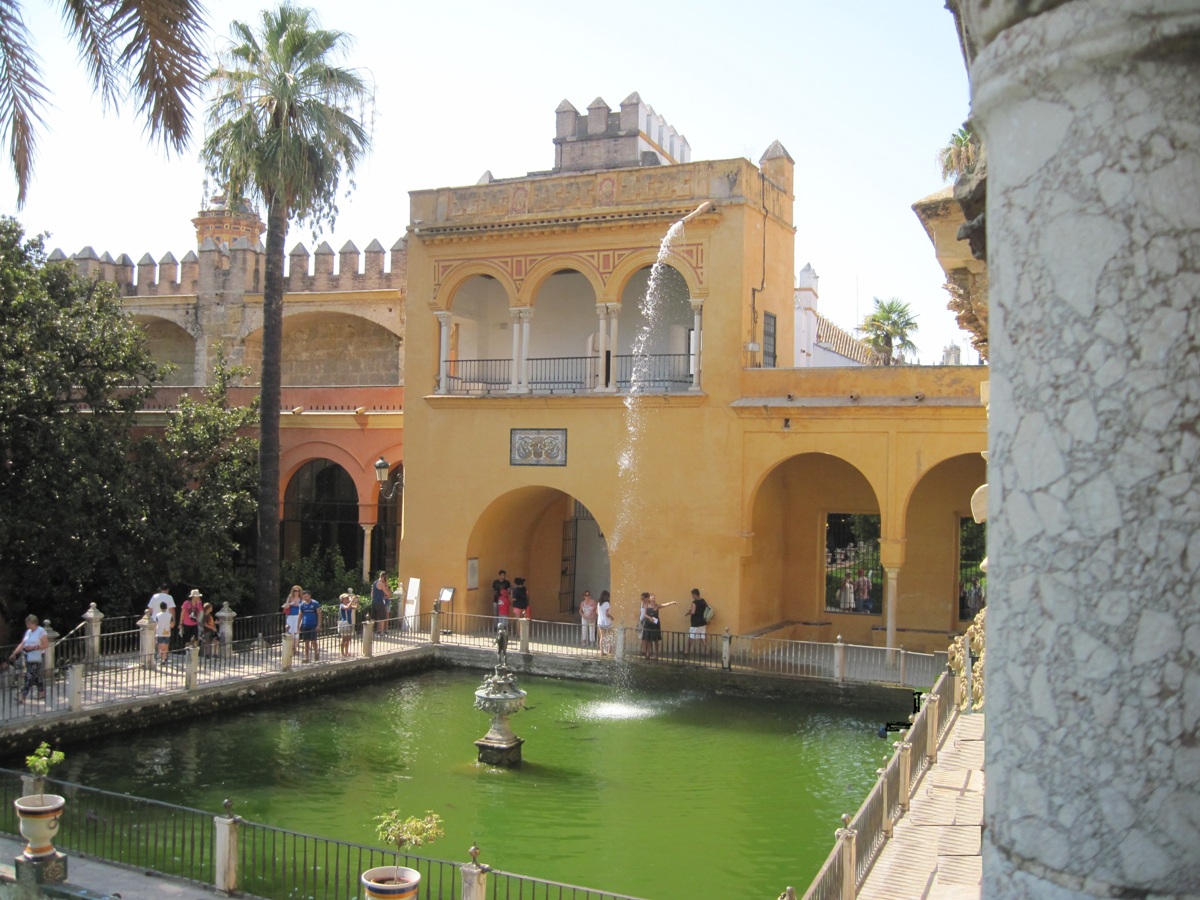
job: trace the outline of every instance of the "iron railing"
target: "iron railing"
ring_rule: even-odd
[[[561,357],[528,359],[528,383],[531,390],[539,392],[564,392],[577,393],[594,388],[598,383],[598,373],[599,357]]]
[[[451,360],[447,361],[447,392],[454,393],[486,392],[509,389],[511,383],[511,372],[512,360],[506,359]]]
[[[625,355],[616,356],[617,386],[624,391],[632,388],[636,377],[638,391],[672,391],[685,390],[691,387],[692,381],[690,354]]]

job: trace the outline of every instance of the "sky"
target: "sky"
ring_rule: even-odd
[[[748,6],[697,0],[689,4],[616,0],[597,5],[521,0],[506,4],[468,0],[370,2],[314,0],[320,23],[355,38],[343,64],[362,69],[375,85],[371,153],[344,188],[335,230],[321,234],[293,222],[286,246],[353,243],[362,250],[374,238],[388,248],[405,233],[409,190],[474,184],[486,170],[501,179],[553,167],[554,109],[566,98],[582,113],[598,95],[614,110],[633,91],[689,140],[693,160],[745,157],[755,163],[777,138],[795,160],[796,268],[810,263],[819,275],[820,311],[849,331],[872,309],[872,298],[901,298],[918,315],[915,339],[922,363],[940,363],[943,347],[956,342],[968,364],[979,360],[946,307],[945,279],[911,204],[943,187],[935,156],[969,114],[968,83],[951,16],[940,0],[767,0]],[[190,149],[174,156],[149,141],[132,105],[106,111],[90,85],[53,3],[28,3],[23,8],[50,95],[27,204],[17,211],[14,178],[1,178],[3,213],[17,216],[28,233],[48,232],[47,248],[74,253],[88,245],[101,253],[181,257],[196,245],[192,219],[205,199],[205,174],[197,156],[204,131],[203,102],[196,107]],[[214,52],[228,43],[231,20],[254,22],[264,5],[250,0],[208,0],[209,41]]]

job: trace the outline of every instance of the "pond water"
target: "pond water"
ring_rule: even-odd
[[[512,718],[514,730],[525,739],[523,767],[506,771],[478,765],[473,742],[487,731],[488,717],[471,706],[481,671],[440,670],[220,717],[162,723],[161,728],[70,748],[67,762],[56,774],[63,779],[216,812],[228,796],[241,817],[301,832],[376,845],[373,817],[396,806],[409,815],[434,810],[445,819],[445,838],[415,852],[463,862],[473,840],[483,849],[479,860],[502,870],[660,900],[702,897],[776,897],[786,885],[805,888],[830,850],[839,815],[859,807],[889,746],[875,735],[879,725],[908,711],[884,706],[853,709],[692,693],[657,694],[586,682],[522,677],[529,707]]]

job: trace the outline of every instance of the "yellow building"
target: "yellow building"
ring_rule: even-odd
[[[412,193],[408,246],[404,529],[400,574],[421,578],[426,608],[438,587],[455,587],[454,611],[489,614],[496,570],[528,578],[534,618],[571,619],[581,591],[612,590],[619,620],[631,624],[643,589],[687,607],[688,590],[699,586],[729,631],[940,649],[960,622],[959,532],[973,491],[985,480],[986,418],[979,400],[980,367],[797,368],[793,324],[793,161],[777,142],[754,164],[746,160],[690,161],[689,145],[634,93],[613,112],[599,98],[581,115],[566,101],[557,109],[556,167],[545,174]],[[871,584],[869,603],[842,607],[834,580],[865,567]],[[686,217],[686,222],[653,270],[667,229]],[[860,541],[830,535],[852,522]],[[657,285],[652,309],[642,303],[652,276]],[[877,527],[878,551],[860,537]]]

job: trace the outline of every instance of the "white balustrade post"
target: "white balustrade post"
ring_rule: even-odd
[[[47,634],[48,646],[44,653],[43,664],[43,692],[50,694],[56,669],[55,646],[60,636],[52,627],[49,618],[43,621],[43,627]]]
[[[100,643],[101,625],[104,615],[93,602],[82,616],[85,622],[86,640],[85,658],[90,662],[97,662],[100,657]]]
[[[905,731],[899,744],[900,756],[900,783],[899,804],[902,813],[908,812],[910,801],[911,767],[911,755],[912,745],[908,740],[908,731]]]
[[[626,629],[622,627],[618,627],[614,624],[613,629],[615,633],[615,640],[614,659],[619,660],[623,660],[625,653]]]
[[[364,618],[361,652],[364,658],[371,658],[373,653],[374,623],[371,616],[367,614]]]
[[[155,669],[156,653],[156,643],[155,624],[148,608],[143,617],[137,624],[140,631],[140,648],[141,664],[144,669],[151,670]]]
[[[285,672],[291,670],[295,649],[295,636],[290,633],[283,634],[282,643],[281,668]]]
[[[845,813],[842,817],[844,827],[836,831],[835,835],[840,842],[843,880],[840,900],[855,900],[857,887],[856,864],[856,830],[849,828],[850,816]]]
[[[727,626],[722,637],[722,645],[721,649],[722,657],[722,668],[729,671],[732,667],[732,654],[731,650],[732,636]]]
[[[430,643],[439,645],[441,633],[441,616],[440,603],[435,600],[430,619]]]
[[[938,721],[938,703],[939,699],[936,694],[928,694],[923,709],[927,719],[926,733],[927,737],[926,755],[931,765],[936,762],[939,736]]]
[[[907,655],[905,650],[902,645],[899,649],[899,677],[901,685],[907,685]]]
[[[68,702],[70,710],[77,712],[81,710],[83,705],[84,664],[73,664],[68,671]]]
[[[965,706],[965,710],[968,714],[972,712],[972,690],[973,674],[972,667],[973,663],[970,645],[970,638],[965,634],[963,640],[964,654],[963,683]]]
[[[214,874],[216,891],[228,896],[235,894],[239,888],[240,875],[239,868],[239,832],[242,819],[231,814],[232,803],[229,799],[224,802],[226,815],[214,817]]]
[[[491,866],[478,864],[479,847],[473,843],[469,851],[472,861],[460,866],[462,881],[461,900],[489,900],[487,876]]]
[[[529,653],[530,637],[530,619],[523,617],[519,619],[519,631],[520,651],[523,655]]]
[[[219,654],[221,658],[227,660],[232,657],[232,652],[234,621],[238,614],[225,602],[215,616],[218,621],[220,648]]]
[[[884,777],[886,773],[886,763],[884,768],[877,769],[877,775],[880,785],[882,814],[882,829],[886,838],[890,839],[892,835],[892,822],[888,800],[887,779]]]
[[[191,642],[185,649],[185,690],[190,691],[195,690],[198,684],[199,656],[199,646]]]
[[[845,678],[846,665],[845,654],[845,646],[842,635],[837,635],[834,647],[834,677],[839,683],[844,682]]]

